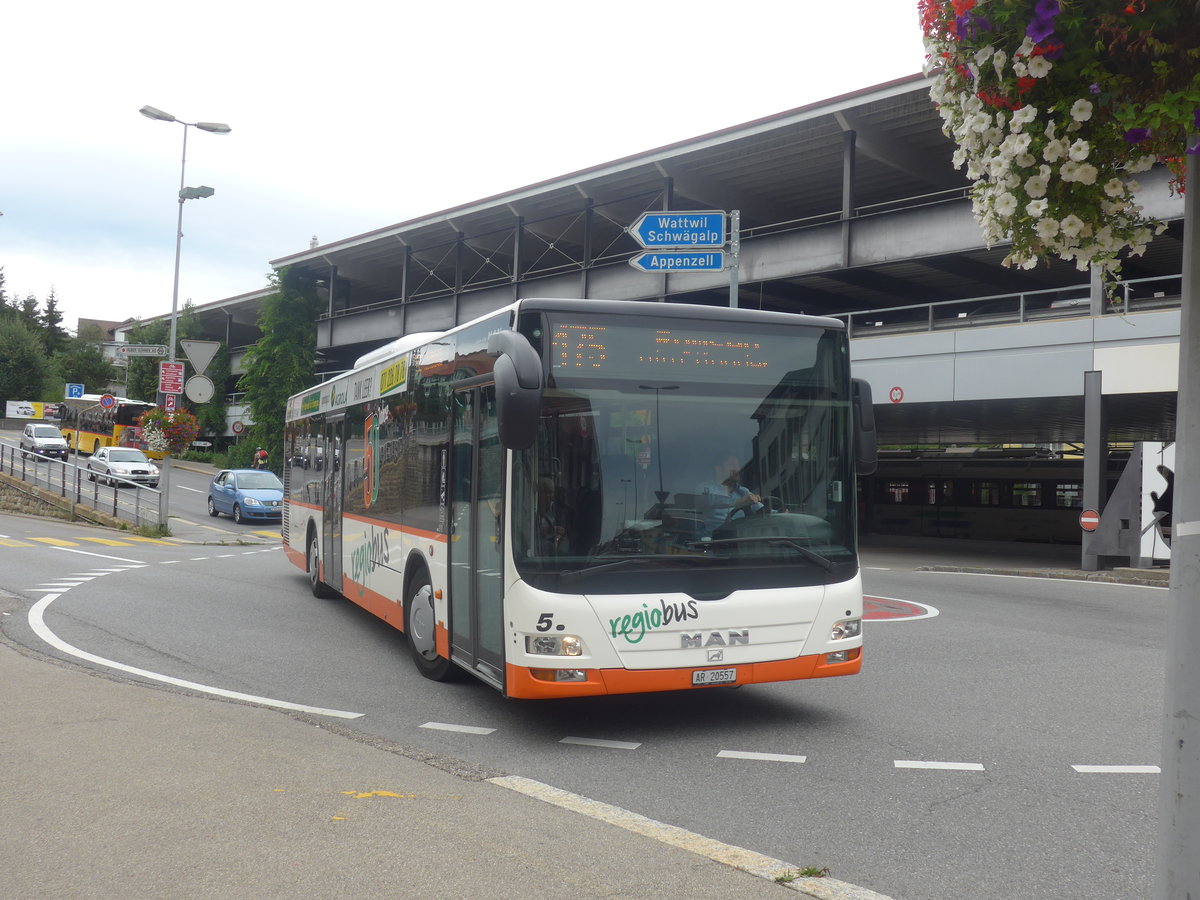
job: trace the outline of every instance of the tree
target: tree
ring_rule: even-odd
[[[288,397],[312,382],[316,348],[316,321],[322,308],[312,278],[286,268],[272,278],[278,290],[263,300],[258,321],[262,336],[246,353],[246,370],[239,382],[239,388],[244,390],[254,423],[251,433],[252,444],[267,449],[275,461],[282,458],[284,416]]]
[[[1121,252],[1140,253],[1157,224],[1143,217],[1132,176],[1159,162],[1170,170],[1175,189],[1194,188],[1186,195],[1171,563],[1163,733],[1158,860],[1155,894],[1160,900],[1200,896],[1200,655],[1200,598],[1196,593],[1196,574],[1200,569],[1200,326],[1196,306],[1200,298],[1200,13],[1194,0],[918,0],[935,99],[943,115],[946,133],[957,142],[956,165],[967,164],[976,216],[988,241],[1012,240],[1008,263],[1030,267],[1051,254],[1109,273],[1119,272]]]
[[[65,330],[61,327],[62,313],[58,310],[57,299],[54,289],[52,287],[40,317],[40,324],[43,331],[42,338],[48,353],[52,356],[60,352],[66,347],[69,337]]]
[[[36,333],[19,318],[5,316],[0,318],[0,398],[15,400],[26,399],[31,400],[42,396],[43,382],[46,373],[46,360],[45,353]]]
[[[110,363],[96,341],[80,336],[69,340],[62,351],[54,358],[52,367],[56,376],[55,380],[64,384],[68,383],[83,384],[89,393],[101,393],[107,391],[110,385],[117,380],[118,373],[116,367]]]
[[[159,379],[158,374],[159,358],[147,357],[130,357],[126,363],[126,390],[128,398],[150,402],[156,402]],[[138,344],[155,344],[166,345],[169,339],[169,323],[165,321],[155,321],[144,325],[140,322],[128,331],[128,342]]]

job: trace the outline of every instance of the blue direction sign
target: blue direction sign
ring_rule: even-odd
[[[632,237],[643,247],[649,249],[720,248],[726,241],[726,213],[722,211],[649,212],[641,215],[628,229]]]
[[[644,252],[630,259],[630,265],[641,271],[657,273],[674,272],[711,272],[720,271],[725,268],[724,253],[716,251],[702,251],[698,252]]]

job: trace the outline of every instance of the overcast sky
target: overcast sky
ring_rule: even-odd
[[[265,287],[272,260],[306,249],[312,236],[327,243],[719,129],[919,72],[924,61],[915,0],[861,0],[856,4],[787,0],[544,2],[540,0],[375,3],[254,1],[11,3],[4,16],[3,55],[6,84],[0,96],[0,260],[10,297],[55,295],[70,331],[79,317],[117,320],[170,313],[183,126],[141,117],[139,108],[152,105],[188,122],[223,122],[233,129],[227,136],[187,129],[186,185],[215,187],[215,196],[185,203],[179,301],[210,302]]]

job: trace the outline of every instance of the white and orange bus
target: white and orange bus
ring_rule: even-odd
[[[862,664],[862,592],[856,546],[855,470],[871,471],[875,455],[869,387],[851,379],[845,324],[832,319],[718,307],[588,300],[526,299],[444,333],[408,335],[359,359],[353,370],[289,398],[285,442],[283,545],[317,596],[342,595],[404,632],[417,668],[427,677],[442,681],[465,670],[513,698],[553,698],[748,684],[854,674]]]

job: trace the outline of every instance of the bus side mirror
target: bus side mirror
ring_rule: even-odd
[[[531,447],[536,439],[542,395],[541,374],[541,359],[523,334],[515,331],[501,331],[491,334],[488,341],[488,355],[496,358],[494,369],[499,437],[502,445],[508,449],[521,450]]]
[[[852,378],[852,398],[854,421],[856,468],[858,475],[869,475],[875,473],[877,466],[877,439],[873,409],[872,394],[869,382],[859,378]]]

